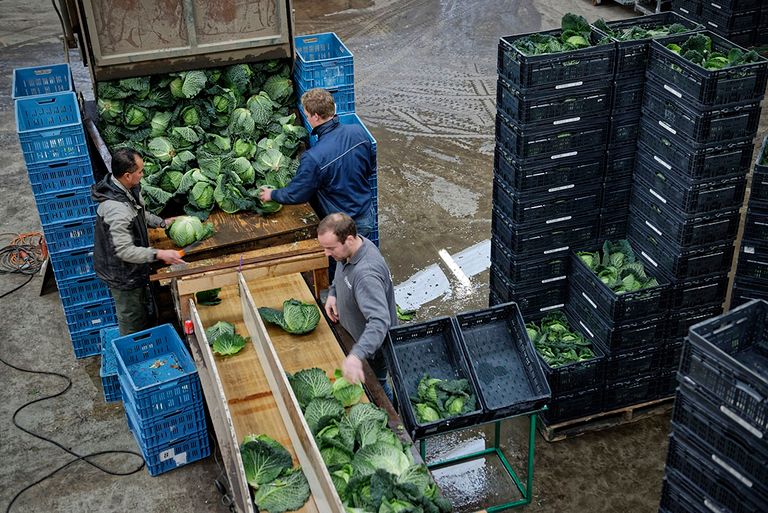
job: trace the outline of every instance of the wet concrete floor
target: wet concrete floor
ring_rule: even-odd
[[[356,109],[378,141],[381,245],[397,283],[440,261],[437,251],[444,249],[453,254],[489,238],[495,113],[496,45],[500,36],[556,27],[565,12],[576,12],[591,20],[628,18],[633,11],[609,2],[597,7],[587,0],[328,0],[294,0],[296,34],[335,31],[355,55]],[[103,404],[97,359],[73,360],[60,303],[56,295],[38,296],[40,278],[0,302],[0,357],[21,367],[60,371],[72,377],[73,387],[67,394],[23,411],[17,420],[28,428],[55,438],[80,453],[112,449],[136,450],[120,406]],[[548,445],[537,435],[534,498],[527,510],[550,513],[617,512],[649,513],[657,511],[669,426],[668,414],[611,430]],[[80,462],[24,493],[12,508],[13,512],[64,511],[227,512],[212,482],[222,474],[214,457],[153,479],[145,471],[126,477],[110,477]],[[6,153],[0,168],[3,200],[0,204],[0,232],[23,232],[41,229],[17,141],[9,87],[12,68],[62,61],[57,20],[48,0],[0,1],[0,142]],[[0,365],[0,506],[4,509],[16,492],[71,459],[68,455],[15,429],[11,414],[24,402],[59,390],[61,379],[28,375]],[[497,462],[481,460],[434,473],[460,513],[476,510],[514,497],[514,485],[502,477]],[[451,280],[451,291],[420,309],[417,321],[487,306],[488,271],[472,276],[469,290]],[[477,429],[443,436],[430,446],[430,457],[446,457],[491,441],[492,429]],[[525,476],[526,425],[517,419],[502,426],[502,445],[511,461]],[[134,467],[135,460],[121,456],[105,456],[97,462],[121,472]],[[23,282],[19,275],[0,278],[0,294]],[[764,107],[760,133],[765,134],[766,111]]]

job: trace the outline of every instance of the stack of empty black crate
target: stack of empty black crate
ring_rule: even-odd
[[[672,417],[672,431],[659,513],[720,512],[764,512],[768,503],[768,406],[765,399],[768,395],[768,302],[752,301],[725,314],[692,327],[684,347],[679,376],[680,381]]]
[[[768,299],[768,135],[764,140],[760,151],[757,157],[752,177],[750,194],[738,260],[738,264],[731,297],[731,306],[737,306],[751,299]]]
[[[629,213],[629,203],[639,127],[649,49],[652,38],[650,34],[646,39],[627,39],[612,37],[617,47],[615,71],[613,79],[611,116],[601,210],[600,240],[625,238]],[[667,12],[626,20],[621,20],[605,23],[613,35],[639,28],[651,30],[679,23],[691,31],[701,30],[701,26],[672,12]]]
[[[543,55],[524,55],[513,43],[527,34],[501,38],[498,53],[498,84],[492,230],[491,304],[516,300],[525,316],[564,305],[567,293],[568,253],[570,247],[590,246],[597,237],[606,141],[608,136],[611,88],[605,77],[613,74],[615,47],[612,43],[598,45],[601,36],[594,30],[589,38],[595,46],[579,50]],[[543,33],[559,37],[560,29]]]
[[[671,43],[681,45],[692,35],[684,34],[653,40],[647,73],[630,211],[629,236],[646,267],[657,270],[671,282],[668,300],[670,331],[667,335],[670,354],[678,352],[690,321],[719,313],[727,291],[728,280],[746,184],[760,112],[760,103],[765,91],[768,60],[716,70],[706,70],[665,47]],[[711,32],[701,32],[712,39],[714,50],[727,54],[735,45]],[[676,362],[671,360],[667,369],[668,378],[675,372]]]
[[[94,178],[77,100],[73,89],[70,68],[67,64],[14,69],[13,88],[18,134],[49,252],[76,358],[97,355],[100,351],[100,329],[116,323],[115,308],[107,287],[95,275],[93,269],[93,232],[96,204],[91,200],[90,191]]]
[[[699,22],[707,29],[741,46],[747,47],[765,45],[768,41],[768,3],[762,0],[673,0],[673,11]]]

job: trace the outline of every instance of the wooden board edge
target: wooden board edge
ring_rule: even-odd
[[[205,335],[205,330],[193,300],[189,298],[189,314],[193,322],[197,344],[197,350],[201,353],[207,372],[218,398],[215,408],[221,410],[222,415],[213,415],[212,401],[208,401],[212,419],[215,424],[214,428],[222,454],[222,459],[226,462],[235,462],[235,468],[231,468],[229,464],[225,465],[234,501],[239,510],[244,513],[254,513],[255,509],[245,474],[243,463],[239,448],[240,444],[232,420],[223,386],[215,364],[214,357]],[[197,371],[200,375],[200,367]]]
[[[264,372],[269,384],[300,464],[309,483],[315,501],[319,509],[325,513],[345,513],[345,509],[336,491],[322,457],[299,406],[278,356],[256,307],[243,273],[237,273],[244,321]]]

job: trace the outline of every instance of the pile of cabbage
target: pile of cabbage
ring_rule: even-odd
[[[273,202],[263,203],[257,198],[260,186],[279,188],[286,186],[295,174],[298,164],[296,154],[300,143],[308,134],[291,112],[295,99],[289,61],[274,60],[253,64],[239,64],[226,67],[132,78],[98,83],[97,90],[100,132],[111,152],[126,146],[137,150],[145,160],[145,175],[142,181],[143,195],[149,210],[156,213],[182,204],[185,213],[205,220],[216,205],[224,212],[253,211],[265,214],[277,211],[281,206]]]

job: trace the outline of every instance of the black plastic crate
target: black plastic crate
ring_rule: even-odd
[[[665,341],[659,364],[659,368],[660,376],[671,373],[673,374],[672,379],[676,383],[677,379],[676,374],[679,368],[684,340],[682,338],[673,340],[669,339]],[[675,383],[673,388],[677,386]]]
[[[677,374],[676,370],[669,371],[662,368],[657,378],[656,395],[657,398],[670,398],[675,396],[677,388]]]
[[[766,504],[759,502],[749,488],[720,466],[713,463],[709,456],[703,454],[692,445],[690,441],[681,433],[676,433],[670,438],[667,462],[667,473],[671,468],[679,475],[679,479],[683,479],[689,482],[691,489],[695,490],[695,496],[703,500],[707,508],[711,511],[726,511],[730,513],[762,513]]]
[[[545,284],[554,281],[560,281],[561,277],[569,275],[570,257],[566,251],[550,256],[538,256],[531,258],[517,258],[508,252],[496,237],[492,237],[491,252],[491,263],[502,275],[507,277],[511,283],[518,283],[528,280],[537,280]]]
[[[714,305],[696,305],[695,307],[687,309],[678,309],[671,311],[667,321],[666,336],[668,341],[679,341],[688,335],[689,330],[691,326],[712,318],[722,314],[723,310],[721,303]]]
[[[705,395],[715,398],[731,408],[765,436],[768,432],[768,301],[755,301],[740,306],[722,315],[691,327],[689,334],[690,343],[684,349],[681,370],[687,381],[692,382],[697,390],[706,391]]]
[[[600,344],[610,352],[617,351],[627,351],[657,345],[665,339],[665,331],[664,312],[660,311],[657,315],[646,319],[630,320],[617,324],[612,323],[602,315],[581,296],[581,289],[577,286],[572,286],[568,304],[577,320],[578,327],[597,339]]]
[[[605,389],[603,395],[603,411],[609,411],[635,404],[637,404],[653,400],[657,397],[657,385],[656,377],[652,375],[639,378],[628,379],[612,383],[606,383]]]
[[[749,198],[750,204],[759,204],[763,211],[768,212],[768,172],[759,171],[757,166],[756,166],[752,176],[750,196]]]
[[[699,21],[702,7],[702,0],[674,0],[672,3],[672,7],[673,11],[693,21]]]
[[[701,214],[728,209],[740,208],[743,203],[747,180],[745,175],[737,175],[716,180],[700,181],[688,180],[673,171],[667,171],[659,165],[649,161],[644,157],[640,157],[637,161],[634,179],[637,185],[662,202],[687,215],[692,214]]]
[[[736,276],[753,280],[757,283],[763,283],[768,290],[768,245],[764,244],[756,244],[748,240],[742,240],[741,248],[738,261]]]
[[[456,322],[473,378],[478,387],[487,411],[486,420],[499,419],[538,410],[551,398],[551,392],[536,352],[527,336],[521,312],[515,303],[508,303],[477,311],[456,315]]]
[[[743,173],[752,165],[753,144],[751,138],[736,142],[712,145],[692,145],[647,120],[641,120],[641,126],[638,139],[638,154],[644,153],[651,159],[668,170],[675,170],[693,179],[706,179]]]
[[[701,277],[679,281],[672,286],[669,293],[668,306],[670,310],[675,309],[684,309],[699,305],[722,304],[726,297],[728,282],[728,276],[725,274],[719,274],[705,277]]]
[[[497,111],[496,124],[496,141],[504,149],[516,158],[544,160],[551,162],[563,158],[599,150],[605,146],[608,133],[608,123],[605,117],[585,119],[575,123],[560,127],[556,126],[552,127],[530,129],[517,124],[502,113]]]
[[[604,210],[600,217],[600,225],[598,235],[598,240],[613,240],[626,238],[628,223],[628,204],[623,213],[609,210]]]
[[[461,337],[452,318],[444,317],[426,322],[395,327],[390,329],[384,344],[385,353],[392,375],[392,379],[406,426],[413,439],[419,439],[425,436],[461,427],[473,425],[480,421],[484,412],[484,406],[471,373],[462,345]],[[467,379],[472,393],[476,398],[476,410],[466,414],[423,424],[418,422],[410,397],[415,396],[418,384],[426,372],[432,378],[447,379]]]
[[[764,95],[768,76],[768,60],[762,58],[759,62],[715,70],[706,70],[666,48],[667,44],[673,43],[682,45],[692,34],[677,35],[653,40],[646,77],[663,83],[664,89],[679,98],[707,105],[723,105],[761,99]],[[713,43],[713,49],[727,54],[731,48],[740,48],[712,32],[706,31],[702,33],[711,38]]]
[[[692,248],[683,247],[668,240],[652,231],[647,225],[637,222],[630,222],[628,230],[628,236],[638,250],[636,255],[647,267],[658,270],[671,277],[678,280],[720,273],[727,273],[731,268],[734,251],[733,243],[714,243],[706,247]]]
[[[597,234],[599,224],[599,213],[591,214],[582,214],[575,219],[571,216],[550,219],[532,227],[516,225],[496,209],[492,211],[492,232],[509,252],[517,257],[523,257],[551,255],[560,254],[567,251],[572,247],[591,246]]]
[[[551,188],[545,192],[517,192],[500,177],[496,176],[493,180],[492,198],[494,207],[506,215],[513,223],[520,224],[549,219],[553,217],[570,215],[576,216],[581,212],[598,210],[601,205],[602,188],[600,183],[571,183]]]
[[[642,75],[647,67],[649,44],[652,38],[627,41],[614,40],[617,46],[616,78],[627,76]],[[692,32],[703,30],[702,26],[678,14],[671,12],[662,13],[621,20],[607,22],[606,26],[615,32],[636,27],[640,27],[648,30],[676,23],[683,25]]]
[[[702,22],[708,30],[721,34],[743,31],[756,28],[759,24],[761,16],[760,7],[750,10],[729,11],[724,8],[720,9],[713,7],[712,3],[706,2],[703,5],[701,14]]]
[[[756,9],[760,9],[763,0],[714,0],[716,1],[698,0],[702,4],[702,8],[709,8],[721,11],[726,14],[728,14]]]
[[[588,88],[580,87],[562,91],[526,92],[516,87],[511,82],[500,77],[497,83],[497,108],[511,119],[523,126],[531,124],[557,126],[576,122],[585,117],[607,114],[610,110],[611,87],[600,84],[588,84]]]
[[[744,227],[743,238],[757,242],[768,243],[768,212],[762,212],[750,206],[747,210]]]
[[[760,29],[754,28],[736,32],[720,32],[710,27],[710,29],[718,33],[730,41],[742,47],[746,48],[754,46],[757,46],[760,35]]]
[[[633,188],[630,210],[630,216],[635,216],[634,222],[646,223],[657,235],[664,236],[670,240],[682,246],[691,247],[714,243],[722,241],[734,240],[737,233],[740,220],[740,215],[738,209],[700,214],[694,214],[686,215],[648,193],[636,183]]]
[[[768,287],[761,281],[751,280],[747,278],[741,278],[737,275],[733,287],[730,306],[733,308],[753,300],[763,300],[768,301]]]
[[[729,472],[740,475],[740,480],[752,482],[754,486],[768,487],[768,468],[765,464],[768,459],[768,445],[762,440],[719,411],[717,404],[687,387],[683,387],[676,401],[672,416],[673,431],[681,431],[685,436],[706,453],[711,454],[711,460],[725,469],[730,468]]]
[[[515,158],[508,152],[497,145],[495,153],[494,166],[494,174],[499,176],[517,192],[540,191],[547,191],[570,183],[596,181],[601,179],[605,163],[605,155],[603,151],[586,154],[581,154],[574,157],[560,159],[552,162],[531,163]]]
[[[530,33],[501,37],[498,48],[498,74],[522,89],[538,88],[536,89],[564,90],[570,87],[577,87],[590,80],[600,81],[614,73],[615,45],[610,43],[572,51],[538,55],[525,55],[513,46],[514,40],[533,35]],[[590,37],[591,44],[596,44],[603,36],[593,28]],[[559,37],[561,30],[556,29],[537,33]]]
[[[571,419],[583,417],[600,412],[603,404],[603,387],[596,387],[566,394],[559,396],[553,396],[552,400],[548,403],[546,411],[542,412],[541,419],[545,425],[551,425]]]
[[[702,496],[689,484],[688,479],[681,477],[676,471],[666,472],[663,482],[659,513],[714,513],[708,506],[712,501],[705,496]]]
[[[600,207],[603,212],[613,212],[620,215],[622,214],[627,215],[629,210],[629,205],[632,191],[631,186],[631,179],[627,183],[621,184],[606,182],[601,197]]]
[[[557,280],[544,283],[540,281],[529,281],[521,283],[512,283],[492,265],[489,280],[490,289],[502,302],[516,302],[525,316],[531,315],[564,307],[567,299],[568,289],[565,276]]]
[[[605,376],[606,382],[616,382],[631,379],[638,379],[656,374],[660,366],[664,344],[664,340],[660,340],[655,345],[627,351],[615,352],[611,352],[607,357],[605,364]]]
[[[639,130],[640,112],[632,112],[619,115],[611,116],[611,121],[608,136],[608,144],[612,145],[616,145],[624,147],[633,147],[636,143]]]
[[[689,104],[672,94],[666,91],[652,80],[647,80],[643,104],[643,115],[648,120],[674,135],[685,138],[692,143],[705,144],[722,143],[754,137],[760,120],[760,100],[754,100],[729,106],[714,108],[696,104]]]
[[[615,80],[613,84],[612,105],[612,113],[618,115],[628,113],[639,113],[642,106],[645,78],[642,74],[632,78]],[[643,67],[641,73],[644,73],[645,67]]]
[[[764,138],[759,151],[758,152],[755,161],[754,169],[756,173],[768,174],[768,135],[764,137]],[[768,18],[768,9],[766,9],[766,15]],[[766,163],[762,163],[764,157]]]
[[[623,183],[628,179],[630,184],[634,170],[636,154],[634,147],[618,150],[613,150],[609,148],[607,152],[604,180],[607,183]]]
[[[626,320],[633,320],[656,315],[663,309],[664,294],[670,284],[651,269],[645,269],[648,275],[657,278],[659,286],[647,288],[638,291],[616,294],[591,270],[586,266],[576,253],[576,251],[572,251],[571,274],[570,285],[572,289],[577,283],[578,291],[585,300],[604,316],[615,323],[619,323]]]

